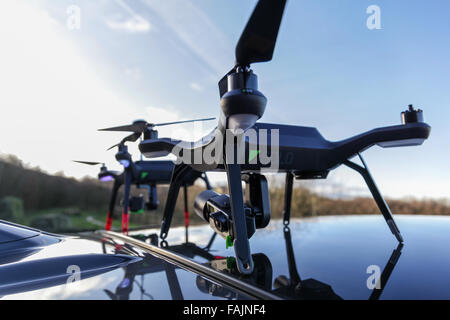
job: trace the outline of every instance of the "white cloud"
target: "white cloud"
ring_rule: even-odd
[[[199,92],[203,91],[203,87],[199,84],[195,82],[194,82],[190,83],[191,90],[192,89],[196,91],[200,91]]]
[[[158,15],[178,38],[180,43],[186,47],[198,57],[213,74],[213,78],[223,75],[233,64],[234,51],[234,46],[227,37],[203,11],[197,7],[189,0],[179,1],[155,0],[142,0],[147,6]]]
[[[142,77],[142,72],[140,68],[136,67],[135,67],[124,68],[126,69],[124,71],[126,75],[136,80],[140,80]]]
[[[151,24],[143,18],[139,16],[135,16],[127,19],[118,18],[120,17],[109,18],[105,21],[107,25],[110,29],[115,30],[123,31],[133,33],[145,33],[151,30]]]
[[[106,24],[110,29],[123,31],[133,33],[145,33],[150,31],[152,27],[148,21],[138,14],[129,6],[125,2],[121,0],[114,1],[127,13],[128,17],[124,17],[120,15],[110,17],[105,20]]]
[[[0,120],[0,152],[15,154],[33,166],[38,165],[43,169],[52,173],[62,170],[67,174],[79,177],[89,174],[95,175],[98,169],[70,163],[73,159],[98,161],[107,160],[118,168],[110,153],[105,152],[106,148],[120,140],[123,134],[97,132],[98,128],[121,124],[139,116],[139,110],[106,86],[96,71],[71,43],[68,29],[50,22],[46,12],[35,8],[22,1],[0,2],[0,37],[2,41],[2,55],[0,61],[0,86],[2,90],[0,97],[0,106],[2,113]],[[17,14],[28,23],[17,23]],[[12,25],[15,32],[11,32]]]

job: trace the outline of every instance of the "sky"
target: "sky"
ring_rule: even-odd
[[[0,153],[16,155],[25,162],[51,173],[63,171],[66,175],[80,178],[86,175],[96,176],[97,169],[75,164],[71,160],[105,161],[111,169],[120,169],[114,160],[114,151],[105,150],[120,140],[123,134],[98,132],[98,128],[126,124],[136,119],[156,122],[219,116],[218,80],[233,66],[235,45],[255,4],[256,0],[71,0],[49,1],[6,0],[0,2],[0,88]],[[377,127],[400,124],[400,113],[410,104],[423,109],[426,122],[432,126],[431,138],[419,147],[384,149],[374,147],[363,153],[380,189],[387,197],[450,198],[450,124],[450,19],[450,3],[446,0],[357,0],[290,0],[287,5],[272,62],[252,66],[259,79],[259,88],[269,100],[262,121],[266,122],[317,127],[326,140],[340,140]],[[312,187],[333,192],[367,192],[361,177],[343,166],[331,172],[328,180],[315,182]],[[201,126],[185,125],[161,128],[160,135],[193,140],[212,129],[217,123],[213,121]],[[381,29],[368,30],[366,9],[373,4],[380,8]],[[140,158],[136,146],[131,146],[134,158]],[[73,21],[79,9],[79,28]]]

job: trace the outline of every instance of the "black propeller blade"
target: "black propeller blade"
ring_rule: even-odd
[[[236,72],[236,66],[247,67],[252,63],[259,62],[266,62],[271,60],[273,55],[280,25],[286,4],[286,0],[259,0],[237,44],[235,51],[236,60],[235,65],[226,75],[222,77],[218,84],[221,99],[228,89],[228,76]]]
[[[259,0],[240,38],[236,47],[236,64],[242,66],[248,66],[252,63],[270,61],[272,58],[281,21],[286,3],[286,0]]]
[[[140,120],[133,122],[133,124],[129,125],[114,127],[102,129],[99,129],[99,131],[125,131],[139,133],[143,133],[146,129],[151,128],[158,126],[163,126],[177,124],[194,122],[214,120],[216,118],[205,118],[201,119],[187,120],[171,122],[163,123],[147,123],[146,121]],[[134,140],[135,141],[138,139]]]
[[[140,132],[135,132],[121,140],[121,142],[112,146],[106,150],[108,151],[125,143],[126,142],[134,142],[138,140],[141,134]]]
[[[119,146],[121,143],[117,143],[119,144],[116,144],[108,148],[107,151],[108,151],[112,149]]]
[[[114,127],[102,129],[97,130],[100,131],[116,131],[135,132],[139,132],[141,133],[145,131],[148,127],[152,127],[153,124],[147,123],[146,121],[142,120],[137,120],[139,121],[134,121],[131,125],[127,125]]]
[[[73,160],[73,162],[84,164],[93,166],[103,164],[102,162],[97,162],[81,161]]]
[[[187,123],[195,122],[206,121],[214,120],[217,118],[213,117],[211,118],[206,118],[190,120],[185,120],[172,122],[162,123],[154,124],[154,126],[164,126],[176,124]]]

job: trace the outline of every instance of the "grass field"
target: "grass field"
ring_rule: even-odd
[[[16,222],[23,224],[50,232],[56,232],[67,233],[105,229],[106,210],[78,210],[71,208],[55,208],[51,209],[31,212],[26,213],[24,222]],[[130,221],[129,228],[135,228],[145,226],[160,226],[162,217],[162,210],[155,211],[146,211],[143,213],[134,213],[130,214]],[[175,212],[172,222],[172,226],[184,225],[184,215],[179,212]],[[121,215],[117,211],[112,227],[113,230],[121,230]],[[190,223],[194,225],[203,222],[196,215],[191,213],[190,216]]]

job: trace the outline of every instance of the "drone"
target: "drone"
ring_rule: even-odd
[[[316,128],[301,126],[261,123],[257,121],[263,116],[268,100],[258,88],[258,78],[251,68],[251,64],[271,61],[287,0],[259,0],[236,46],[234,67],[218,82],[220,99],[220,113],[217,128],[198,141],[194,142],[158,137],[145,132],[145,128],[153,128],[148,124],[140,124],[143,129],[136,131],[137,126],[125,126],[119,128],[144,136],[138,148],[145,157],[154,158],[164,155],[173,154],[181,161],[175,165],[171,179],[170,189],[177,189],[186,174],[192,169],[201,172],[215,171],[226,172],[229,194],[219,194],[211,190],[204,191],[196,199],[194,205],[196,213],[208,223],[212,229],[226,240],[227,247],[233,245],[238,270],[244,274],[251,274],[254,267],[249,241],[256,229],[265,228],[270,220],[270,206],[267,182],[264,173],[271,170],[279,173],[286,173],[284,219],[285,226],[289,224],[293,179],[326,179],[330,171],[344,165],[360,173],[364,179],[392,233],[401,244],[403,239],[390,210],[379,190],[361,153],[371,147],[377,145],[383,148],[421,145],[429,136],[431,127],[423,121],[423,111],[410,105],[408,109],[401,113],[402,124],[377,128],[340,141],[330,141],[325,139]],[[168,197],[161,226],[160,238],[165,240],[169,231],[173,213],[174,199]],[[259,153],[270,153],[278,161],[274,170],[272,161],[267,162]],[[250,193],[250,200],[244,203],[242,181],[246,183]],[[357,156],[361,159],[362,166],[350,160]],[[210,155],[208,159],[204,156],[199,162],[196,158],[197,154]]]
[[[128,235],[129,225],[129,212],[135,212],[139,213],[143,212],[145,207],[148,210],[156,210],[159,205],[157,193],[157,185],[162,184],[169,184],[174,167],[173,161],[167,160],[133,161],[131,156],[125,143],[132,140],[129,136],[124,138],[121,142],[108,149],[109,150],[118,146],[118,151],[115,156],[117,161],[125,168],[122,173],[115,171],[108,170],[104,163],[84,161],[76,161],[74,162],[90,165],[101,165],[100,171],[98,177],[100,181],[114,181],[106,219],[105,230],[111,230],[114,214],[114,209],[118,192],[121,186],[124,185],[124,195],[122,219],[122,232]],[[188,187],[193,185],[196,180],[200,179],[204,181],[207,189],[211,189],[211,186],[205,173],[191,170],[190,174],[186,175],[180,186],[184,187],[184,207],[186,234],[186,238],[188,237],[189,215],[187,200],[187,191]],[[145,202],[144,196],[130,197],[130,193],[131,185],[135,185],[139,188],[143,188],[147,189],[148,195],[148,202]]]

